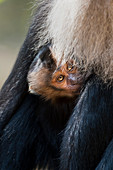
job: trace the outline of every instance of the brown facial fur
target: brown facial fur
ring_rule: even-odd
[[[82,86],[84,80],[82,75],[78,72],[77,68],[73,65],[73,61],[72,60],[61,66],[54,71],[47,68],[43,67],[38,70],[38,72],[32,70],[28,75],[29,87],[29,91],[32,93],[38,94],[42,96],[46,100],[51,100],[54,104],[54,102],[60,100],[58,99],[62,99],[65,101],[68,97],[69,101],[70,99],[78,97],[79,93],[80,95],[80,90]],[[59,77],[62,78],[59,76],[63,76],[63,80],[61,81],[59,81]]]

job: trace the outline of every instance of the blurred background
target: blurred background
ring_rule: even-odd
[[[27,33],[30,22],[32,9],[33,4],[33,0],[0,0],[0,89],[4,82],[7,78],[11,70],[16,59],[20,48],[23,43],[24,40]]]

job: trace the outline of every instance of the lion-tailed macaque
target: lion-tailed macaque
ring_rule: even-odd
[[[11,73],[0,91],[0,153],[0,170],[31,170],[36,169],[61,170],[113,170],[113,0],[35,0],[35,12],[27,35]],[[28,91],[28,81],[30,91],[40,95],[31,95]],[[51,50],[45,47],[49,42],[51,45]],[[92,76],[87,79],[87,72]],[[62,104],[60,101],[67,102]]]

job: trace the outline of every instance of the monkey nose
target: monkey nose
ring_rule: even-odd
[[[81,84],[83,81],[83,79],[81,75],[71,74],[70,74],[68,79],[71,85]]]

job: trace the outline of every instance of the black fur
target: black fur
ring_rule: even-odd
[[[102,169],[113,169],[113,143],[112,139],[113,135],[113,87],[109,88],[100,81],[92,77],[87,83],[85,88],[73,113],[73,103],[64,105],[52,106],[49,101],[45,102],[38,96],[28,94],[27,76],[29,68],[32,62],[40,49],[36,50],[39,42],[38,35],[43,19],[47,17],[45,12],[49,10],[46,6],[46,4],[52,1],[50,0],[40,4],[37,10],[29,30],[14,67],[12,71],[0,92],[0,170],[34,170],[36,167],[45,169],[45,168],[57,170],[59,169],[66,170],[88,170],[97,168],[97,170]],[[65,130],[66,123],[67,126]]]
[[[5,169],[12,170],[14,169],[19,170],[31,170],[37,166],[37,164],[39,168],[43,167],[43,169],[47,167],[48,165],[48,169],[55,169],[57,170],[59,166],[60,147],[62,136],[62,132],[61,134],[62,129],[64,129],[66,123],[69,118],[71,110],[69,110],[70,106],[68,104],[57,107],[52,106],[49,102],[45,102],[43,101],[37,96],[29,95],[29,93],[25,98],[23,102],[5,127],[2,133],[0,145],[0,150],[2,154],[0,154],[0,169],[3,170],[7,170]]]
[[[113,88],[108,88],[108,86],[103,84],[102,82],[97,79],[93,78],[90,79],[92,80],[88,82],[84,91],[80,98],[80,99],[70,119],[66,129],[65,132],[61,149],[62,153],[61,154],[61,169],[78,170],[90,170],[95,169],[98,164],[99,163],[104,152],[106,148],[109,144],[113,136]],[[106,168],[113,168],[112,163],[109,165],[106,164]],[[103,159],[109,159],[107,157]]]
[[[35,14],[30,27],[28,33],[24,42],[22,46],[15,64],[11,73],[5,83],[0,92],[0,133],[2,130],[11,118],[23,101],[25,96],[26,96],[28,90],[27,83],[27,76],[30,65],[33,60],[38,52],[39,49],[35,50],[38,45],[39,41],[38,37],[38,33],[42,24],[43,20],[43,18],[46,18],[47,13],[46,13],[49,9],[48,8],[46,5],[46,2],[48,3],[52,0],[48,0],[45,2],[41,3],[38,7]],[[46,8],[46,12],[45,12],[45,10]]]
[[[113,168],[113,138],[112,140],[108,146],[101,161],[97,167],[96,170],[112,170]]]

